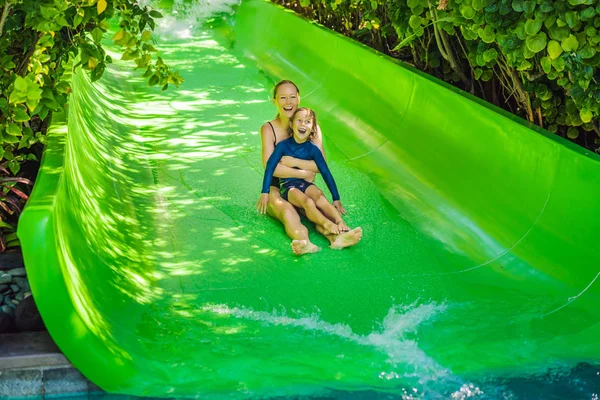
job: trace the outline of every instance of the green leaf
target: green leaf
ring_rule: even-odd
[[[104,33],[100,28],[96,27],[92,30],[92,33],[91,33],[94,40],[94,42],[99,43],[101,42],[103,37]]]
[[[10,123],[6,129],[6,132],[8,135],[17,136],[21,135],[21,126],[17,124],[13,123]]]
[[[596,10],[592,7],[588,7],[580,13],[581,20],[586,21],[591,19],[595,17],[597,13],[596,14]]]
[[[541,12],[542,11],[546,13],[550,12],[554,10],[554,7],[551,1],[547,0],[540,5]]]
[[[77,14],[76,14],[74,18],[73,27],[75,28],[82,22],[83,18],[81,15]]]
[[[479,80],[483,73],[483,70],[479,68],[476,68],[474,72],[474,76],[476,80]]]
[[[42,15],[43,18],[47,20],[53,20],[57,14],[57,10],[53,7],[45,6],[40,6],[40,11]]]
[[[537,53],[541,51],[546,48],[547,41],[547,37],[545,32],[541,32],[536,35],[527,37],[526,41],[526,45],[528,49],[534,53]]]
[[[142,34],[141,38],[143,42],[144,41],[149,41],[151,39],[152,35],[150,31],[149,30],[145,30]]]
[[[579,113],[581,120],[585,123],[587,123],[591,121],[593,117],[593,116],[592,112],[588,109],[581,109]]]
[[[17,77],[14,84],[14,89],[17,91],[25,93],[27,92],[28,85],[28,81],[24,78],[20,76],[17,76]]]
[[[569,52],[576,51],[579,47],[579,43],[577,39],[574,35],[570,34],[569,37],[561,41],[561,46],[564,51]]]
[[[534,12],[536,5],[536,1],[532,1],[528,0],[523,2],[523,11],[528,14],[530,14]]]
[[[160,79],[160,77],[156,74],[154,74],[149,80],[149,85],[152,86],[153,86],[159,83]]]
[[[20,164],[16,161],[12,161],[8,163],[8,166],[9,168],[13,174],[14,175],[18,174],[18,173],[20,170]]]
[[[482,0],[472,0],[472,2],[471,4],[474,10],[475,9],[477,11],[481,11],[486,5],[486,1]]]
[[[569,27],[572,28],[578,24],[579,22],[579,16],[577,12],[573,11],[568,11],[565,15],[565,19]]]
[[[486,50],[483,54],[484,59],[486,62],[487,63],[491,61],[496,59],[498,55],[498,53],[495,48],[491,48],[491,49]]]
[[[570,30],[567,26],[563,26],[561,27],[557,25],[556,25],[550,29],[549,32],[550,37],[555,40],[562,40],[568,38],[571,31]]]
[[[464,18],[468,19],[472,19],[475,17],[476,11],[471,7],[467,5],[463,4],[461,4],[459,8],[461,14]]]
[[[7,100],[5,98],[1,97],[0,98],[0,110],[2,109],[6,109],[6,108],[8,104]]]
[[[411,17],[409,19],[409,24],[411,28],[416,29],[420,27],[421,25],[421,17],[420,17],[416,15],[411,15]]]
[[[577,139],[579,135],[579,131],[578,129],[574,127],[570,127],[567,132],[567,134],[568,138],[573,140]]]
[[[512,7],[515,12],[522,12],[524,11],[523,4],[523,0],[513,0],[512,3]]]
[[[536,35],[540,30],[542,26],[542,21],[543,20],[535,18],[537,19],[530,19],[526,21],[525,25],[525,29],[526,33],[530,36]]]
[[[588,44],[586,44],[578,53],[582,59],[589,59],[593,58],[596,54],[596,50]]]
[[[527,70],[533,65],[527,60],[525,60],[521,62],[521,63],[517,69],[517,70],[522,71]]]
[[[551,59],[555,59],[559,57],[563,52],[563,50],[560,44],[556,41],[555,40],[551,40],[548,44],[547,51]]]
[[[489,81],[493,76],[493,70],[489,69],[490,70],[486,70],[481,77],[481,80],[485,82]]]
[[[478,33],[479,37],[481,38],[484,43],[492,43],[495,41],[496,37],[495,31],[493,27],[487,24],[485,28],[479,28]]]
[[[542,68],[546,74],[549,74],[550,73],[552,69],[551,58],[547,56],[545,57],[543,57],[540,61]]]
[[[151,10],[149,14],[150,14],[151,17],[156,18],[161,18],[164,16],[161,13],[155,10]]]
[[[21,107],[17,107],[15,110],[14,114],[13,119],[15,122],[24,122],[29,121],[30,117]]]

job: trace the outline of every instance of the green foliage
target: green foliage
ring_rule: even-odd
[[[278,1],[329,27],[361,41],[484,98],[550,130],[595,150],[600,146],[600,82],[595,78],[600,64],[600,7],[595,0],[318,0]]]
[[[18,173],[20,159],[19,160],[5,161],[0,165],[0,253],[5,251],[7,248],[19,246],[20,243],[16,235],[16,224],[19,216],[29,196],[26,192],[31,185],[30,181],[24,178],[11,176],[16,173],[15,167]],[[28,155],[29,159],[36,158],[32,155]],[[17,157],[26,158],[23,155]]]
[[[114,43],[123,49],[123,60],[132,60],[137,68],[143,69],[150,85],[161,84],[163,91],[169,84],[178,85],[183,81],[178,73],[174,72],[158,57],[154,60],[153,55],[156,51],[152,44],[151,33],[155,26],[154,18],[160,18],[161,14],[147,6],[141,6],[134,0],[49,0],[35,1],[13,0],[0,0],[0,160],[6,160],[11,171],[16,174],[18,170],[17,166],[32,145],[45,143],[44,133],[50,113],[64,108],[71,90],[68,82],[61,79],[68,65],[74,65],[88,71],[93,81],[99,79],[112,59],[104,50],[103,43],[110,28],[108,20],[114,17],[119,17],[119,30],[113,37]]]

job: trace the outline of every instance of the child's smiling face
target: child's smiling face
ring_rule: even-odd
[[[305,110],[300,110],[302,111],[297,112],[292,122],[292,127],[294,138],[296,142],[301,143],[306,141],[309,137],[313,131],[313,127],[314,123],[311,113]]]

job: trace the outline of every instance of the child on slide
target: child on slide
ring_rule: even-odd
[[[277,144],[266,165],[262,188],[262,192],[258,202],[258,208],[260,213],[264,214],[269,200],[269,189],[275,168],[283,156],[291,156],[299,159],[315,161],[332,195],[333,203],[337,202],[338,208],[342,210],[339,194],[335,182],[319,148],[309,141],[315,134],[317,124],[315,112],[307,108],[298,108],[291,118],[289,131],[293,136]],[[336,207],[327,200],[320,189],[312,183],[296,178],[280,178],[281,196],[295,206],[304,209],[308,219],[324,228],[326,235],[336,235],[350,230],[342,218]]]

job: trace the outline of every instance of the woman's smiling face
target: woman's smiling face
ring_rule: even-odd
[[[294,117],[293,121],[291,121],[294,138],[296,142],[300,143],[304,142],[309,139],[309,137],[313,131],[314,122],[311,114],[306,110],[299,110]]]
[[[298,107],[300,97],[294,85],[286,83],[277,88],[277,93],[274,102],[278,110],[279,115],[283,117],[291,118]]]

